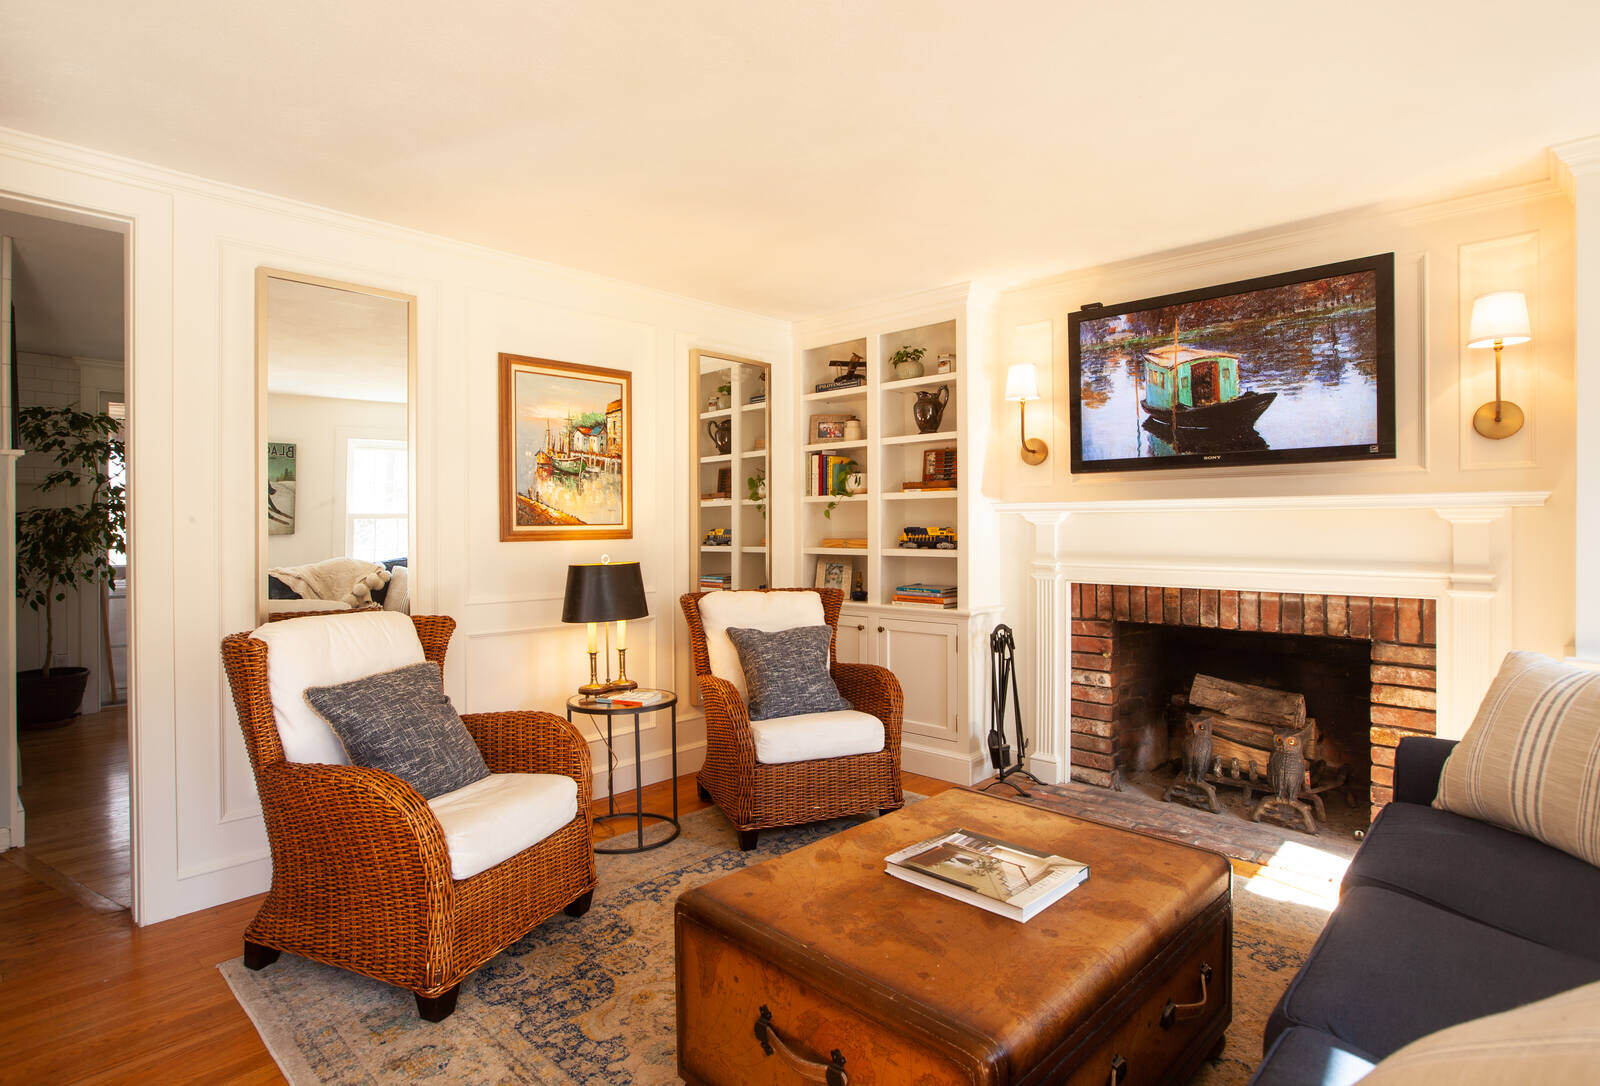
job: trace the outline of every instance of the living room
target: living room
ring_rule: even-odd
[[[1230,895],[1231,1025],[1208,1010],[1170,1069],[1130,1062],[1114,1081],[1293,1082],[1263,1064],[1273,1011],[1310,955],[1370,821],[1403,792],[1401,741],[1465,737],[1509,652],[1537,653],[1568,669],[1600,659],[1600,582],[1583,560],[1600,537],[1600,456],[1584,419],[1600,408],[1600,68],[1589,55],[1594,14],[1539,3],[1537,52],[1456,3],[1326,14],[1153,4],[1145,12],[1032,5],[1007,13],[913,9],[578,12],[553,7],[224,11],[178,2],[152,12],[65,3],[4,14],[14,59],[0,79],[0,209],[125,237],[129,650],[125,669],[128,908],[93,900],[32,871],[15,725],[4,738],[4,989],[25,1009],[1,1029],[23,1081],[742,1081],[681,1059],[673,903],[703,882],[843,845],[932,803],[965,804],[994,773],[995,687],[1014,648],[1002,737],[1056,805],[1006,808],[1218,842]],[[676,820],[583,819],[598,846],[656,845],[631,857],[583,852],[599,879],[583,917],[554,904],[459,979],[454,1014],[427,1023],[405,989],[284,937],[263,969],[242,945],[281,869],[250,735],[218,644],[322,599],[269,600],[268,573],[329,559],[356,530],[346,459],[301,467],[298,551],[268,526],[269,444],[319,449],[336,435],[406,460],[398,534],[344,553],[407,583],[388,611],[453,619],[441,688],[460,715],[526,709],[569,719],[569,699],[618,675],[677,696],[633,714],[570,713],[592,771],[579,786],[595,814],[671,811]],[[1147,464],[1097,465],[1084,423],[1100,405],[1078,330],[1097,316],[1201,303],[1364,260],[1374,281],[1372,381],[1373,440],[1293,440],[1295,455],[1163,464],[1151,363],[1114,407]],[[720,764],[713,636],[699,657],[684,594],[817,586],[835,669],[895,677],[876,743],[896,751],[894,789],[834,820],[756,815],[758,788]],[[1185,705],[1198,673],[1278,689],[1283,673],[1261,664],[1191,665],[1203,633],[1354,663],[1354,693],[1297,689],[1345,777],[1323,795],[1313,770],[1283,816],[1249,817],[1271,792],[1265,751],[1248,782],[1184,779]],[[361,350],[325,334],[299,386],[274,376],[286,284],[398,305],[383,378],[320,393],[311,382]],[[643,613],[578,622],[570,569],[634,567]],[[505,390],[523,380],[616,386],[519,432]],[[618,507],[601,530],[521,523],[524,505],[560,523],[565,469]],[[859,1081],[914,1081],[872,1064],[865,1032],[790,1047]],[[1521,320],[1478,348],[1477,302],[1518,295]],[[1011,1039],[1056,1029],[1025,1003],[1067,999],[1028,976]],[[1036,918],[986,935],[1036,941],[1095,877]],[[327,438],[292,432],[279,410],[317,395]],[[38,615],[21,606],[5,648],[33,668]],[[764,1082],[804,1080],[738,1023]],[[991,1081],[1068,1081],[1041,1056]],[[1196,344],[1168,319],[1146,358]],[[1190,80],[1202,55],[1231,70],[1230,82]],[[1391,1054],[1343,1037],[1350,1056],[1375,1065]],[[1237,347],[1240,387],[1269,378]],[[1147,659],[1184,661],[1135,680],[1126,669]],[[22,310],[5,338],[29,355]],[[7,274],[41,259],[18,244]],[[515,451],[546,464],[523,478]]]

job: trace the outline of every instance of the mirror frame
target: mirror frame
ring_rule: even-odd
[[[255,367],[256,371],[255,486],[253,495],[256,525],[257,622],[265,623],[269,617],[266,585],[268,530],[263,501],[267,486],[268,378],[269,281],[277,279],[405,302],[407,309],[407,474],[408,531],[407,550],[409,593],[414,606],[419,596],[417,574],[414,565],[418,536],[417,483],[417,442],[418,422],[417,399],[417,297],[411,294],[263,265],[255,270]]]

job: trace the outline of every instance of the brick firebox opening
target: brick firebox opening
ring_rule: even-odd
[[[1355,596],[1075,583],[1072,588],[1071,689],[1072,780],[1110,787],[1114,773],[1148,767],[1152,750],[1164,759],[1164,737],[1152,735],[1148,658],[1150,641],[1142,632],[1152,627],[1186,627],[1295,637],[1345,639],[1369,644],[1366,717],[1372,817],[1392,798],[1394,749],[1403,736],[1435,734],[1437,606],[1433,599]]]

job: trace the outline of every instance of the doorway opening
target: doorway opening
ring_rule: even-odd
[[[11,390],[9,415],[0,426],[15,454],[14,506],[3,513],[16,522],[15,561],[4,555],[4,576],[16,578],[11,598],[15,631],[0,666],[17,673],[15,736],[6,736],[13,760],[17,810],[11,819],[9,861],[98,911],[129,910],[133,899],[129,742],[129,569],[126,531],[128,390],[127,357],[128,236],[120,230],[34,214],[0,204],[0,229],[8,255],[4,380]]]

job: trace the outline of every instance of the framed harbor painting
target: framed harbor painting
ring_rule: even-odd
[[[500,520],[502,541],[564,539],[632,538],[631,377],[630,372],[502,353],[500,357]]]
[[[1393,253],[1114,305],[1089,304],[1068,316],[1073,473],[1393,458],[1395,450]]]

